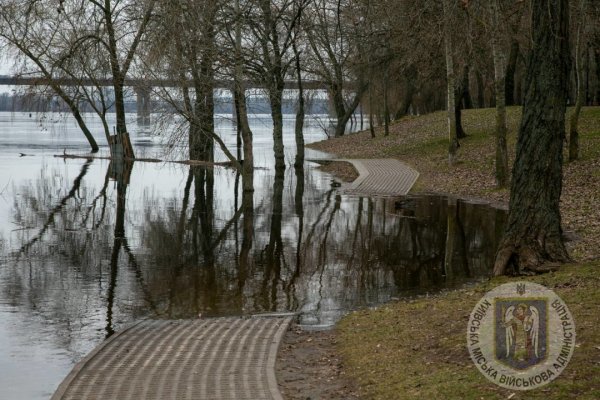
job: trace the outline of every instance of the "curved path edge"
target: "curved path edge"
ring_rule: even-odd
[[[405,163],[399,160],[390,158],[386,159],[359,159],[336,158],[332,159],[313,160],[316,161],[335,161],[351,163],[360,175],[350,184],[343,185],[340,189],[342,193],[355,195],[394,196],[400,196],[408,194],[419,177],[419,172]]]
[[[143,394],[146,399],[215,399],[283,400],[275,374],[276,357],[284,334],[293,318],[290,314],[241,316],[192,320],[142,320],[128,326],[101,343],[76,365],[58,387],[50,400],[117,398],[121,400],[136,399]]]
[[[121,330],[113,334],[112,336],[105,340],[97,346],[81,360],[75,364],[73,368],[60,384],[53,395],[50,400],[61,400],[71,384],[77,377],[81,371],[89,361],[111,343],[130,330],[144,321],[145,320],[140,320],[128,325]]]

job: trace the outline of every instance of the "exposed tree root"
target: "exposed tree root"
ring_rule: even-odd
[[[561,264],[572,261],[564,246],[560,240],[548,240],[543,247],[536,243],[532,245],[523,243],[516,245],[505,240],[501,245],[497,253],[493,271],[493,276],[498,276],[506,274],[513,275],[521,275],[545,273],[557,270]]]

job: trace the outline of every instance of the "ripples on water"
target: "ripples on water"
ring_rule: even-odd
[[[0,114],[0,169],[0,345],[0,398],[47,398],[76,361],[111,333],[139,318],[189,318],[280,311],[298,311],[300,324],[329,327],[349,309],[377,304],[402,296],[431,291],[488,276],[505,213],[489,207],[437,196],[413,196],[400,199],[372,199],[340,195],[332,186],[332,177],[321,172],[309,161],[301,169],[288,168],[281,175],[273,172],[268,118],[253,118],[258,168],[255,173],[255,190],[253,198],[241,196],[241,182],[233,170],[222,168],[207,169],[170,163],[134,163],[119,182],[114,179],[118,172],[105,160],[64,160],[51,156],[64,151],[86,151],[86,143],[72,122],[56,122],[45,129],[27,115]],[[144,156],[160,156],[159,139],[140,130],[131,139],[138,150],[145,145]],[[293,120],[286,121],[287,159],[293,160]],[[231,122],[224,119],[218,126],[229,144],[235,143]],[[315,123],[307,125],[306,142],[322,139],[321,129]],[[309,150],[307,158],[324,156]],[[18,157],[22,152],[33,156]]]

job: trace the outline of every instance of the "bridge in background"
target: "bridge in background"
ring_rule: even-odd
[[[143,79],[125,79],[124,87],[132,87],[136,95],[137,112],[138,120],[143,123],[149,122],[151,110],[151,95],[153,88],[159,87],[164,88],[193,87],[193,80],[185,81],[169,79]],[[0,75],[0,86],[49,86],[53,85],[66,86],[88,86],[113,87],[113,80],[109,78],[97,79],[98,80],[86,79],[60,78],[52,79],[30,76],[24,77]],[[309,90],[326,90],[327,86],[324,82],[315,80],[303,81],[303,88]],[[220,89],[231,90],[234,84],[232,80],[214,80],[214,89]],[[255,81],[246,81],[245,84],[246,89],[265,89],[265,84]],[[298,82],[293,80],[289,80],[285,82],[285,89],[298,89]],[[236,112],[232,109],[232,116]]]

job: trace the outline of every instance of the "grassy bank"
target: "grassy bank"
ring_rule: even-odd
[[[600,108],[584,108],[580,125],[582,154],[579,161],[565,164],[561,208],[564,228],[576,239],[567,245],[576,263],[564,266],[556,273],[526,278],[554,289],[569,305],[576,321],[578,338],[574,356],[565,372],[548,386],[531,392],[512,392],[495,386],[479,373],[471,361],[466,346],[466,327],[470,311],[486,291],[511,279],[502,277],[468,289],[440,294],[434,297],[393,303],[376,309],[352,313],[340,322],[337,332],[338,349],[343,358],[346,373],[357,381],[364,398],[391,399],[415,398],[432,399],[507,399],[558,399],[569,398],[600,399],[600,207]],[[371,158],[392,157],[407,162],[422,173],[415,190],[442,192],[506,203],[509,191],[496,189],[494,179],[494,109],[466,111],[462,122],[469,137],[461,141],[458,166],[448,166],[447,159],[446,114],[442,112],[418,117],[409,117],[395,123],[386,138],[380,130],[374,140],[366,132],[317,143],[311,146],[346,158]],[[510,164],[514,158],[514,147],[520,116],[520,108],[511,108],[508,113]]]
[[[577,343],[573,357],[564,372],[550,384],[532,391],[516,393],[493,385],[476,369],[469,356],[466,346],[466,330],[469,313],[486,291],[511,279],[498,277],[487,283],[468,289],[445,293],[435,297],[392,303],[374,310],[355,312],[343,319],[337,328],[338,344],[346,372],[357,380],[362,397],[370,399],[497,399],[596,399],[600,398],[600,332],[598,311],[600,307],[600,263],[589,263],[578,265],[569,265],[554,273],[524,279],[542,284],[554,290],[568,305],[576,322],[577,332]]]

